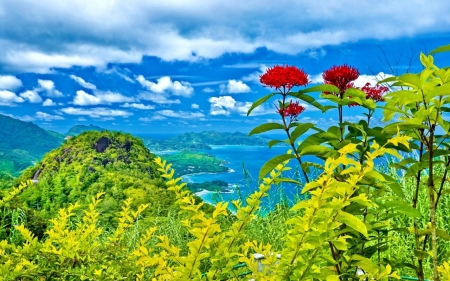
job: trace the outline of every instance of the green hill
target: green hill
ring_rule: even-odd
[[[174,199],[172,192],[168,191],[153,162],[154,156],[143,144],[141,140],[128,134],[116,132],[102,132],[90,131],[69,139],[60,147],[46,154],[42,160],[34,166],[27,169],[20,177],[18,181],[33,179],[35,183],[23,191],[19,198],[21,204],[25,203],[27,207],[34,209],[45,219],[54,217],[59,209],[75,202],[86,204],[88,199],[100,192],[104,192],[103,200],[100,207],[102,213],[101,222],[114,225],[115,221],[110,221],[113,214],[119,211],[123,201],[127,198],[133,198],[133,206],[146,203],[151,205],[146,211],[146,216],[165,216],[169,208],[173,207]]]
[[[1,126],[0,135],[0,170],[14,175],[18,175],[24,169],[33,164],[33,161],[38,161],[44,154],[61,145],[63,141],[63,136],[55,132],[44,130],[35,124],[30,122],[26,122],[3,115],[0,114],[0,122]]]
[[[106,131],[106,129],[105,129],[91,124],[87,126],[85,125],[76,125],[69,129],[69,130],[66,134],[66,135],[71,136],[76,136],[84,132],[89,131]]]

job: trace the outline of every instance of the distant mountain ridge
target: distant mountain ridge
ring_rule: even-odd
[[[153,151],[178,150],[204,150],[211,149],[210,145],[237,145],[260,146],[264,146],[268,144],[269,139],[261,136],[249,136],[241,132],[236,132],[232,133],[228,132],[219,132],[211,130],[198,133],[190,132],[181,134],[165,140],[160,140],[149,138],[143,138],[145,145]]]
[[[44,154],[60,146],[64,139],[64,136],[56,132],[46,130],[31,122],[26,122],[3,115],[0,114],[0,122],[1,126],[0,133],[0,170],[17,176],[22,170],[33,164],[33,161],[37,161],[42,158]]]
[[[106,129],[105,129],[91,124],[87,126],[85,125],[76,125],[70,128],[68,132],[65,134],[68,136],[76,136],[84,132],[89,131],[106,131]]]

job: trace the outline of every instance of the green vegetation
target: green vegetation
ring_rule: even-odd
[[[0,171],[6,172],[17,177],[25,169],[34,164],[32,163],[41,159],[44,154],[57,147],[60,146],[63,141],[63,136],[55,132],[45,130],[30,122],[25,122],[6,116],[0,114],[0,124],[2,124],[0,136]]]
[[[144,144],[153,151],[182,150],[189,150],[194,151],[211,149],[210,145],[238,145],[261,146],[266,146],[268,139],[258,136],[253,136],[249,137],[248,135],[238,132],[233,133],[212,131],[205,131],[200,133],[186,133],[178,135],[166,140],[159,140],[148,138],[144,138]]]
[[[90,131],[69,139],[60,147],[48,153],[38,164],[29,168],[18,178],[18,182],[24,182],[31,179],[38,181],[27,189],[18,197],[27,207],[37,211],[42,217],[47,219],[55,216],[60,208],[66,207],[76,202],[85,206],[90,198],[100,192],[105,193],[102,203],[98,206],[103,214],[101,220],[111,225],[117,223],[112,220],[114,213],[119,212],[121,202],[127,198],[133,199],[132,207],[145,203],[151,206],[143,212],[148,216],[164,216],[173,205],[174,199],[173,194],[167,190],[153,163],[154,156],[143,145],[141,140],[130,135],[117,132],[100,132]]]
[[[420,54],[423,70],[417,74],[406,74],[384,80],[400,87],[384,96],[381,86],[354,88],[352,83],[359,75],[357,70],[346,65],[333,67],[324,72],[325,84],[291,93],[291,85],[307,85],[307,75],[299,68],[288,66],[275,66],[262,75],[261,82],[279,91],[261,98],[252,105],[249,112],[276,95],[280,96],[278,111],[282,122],[262,124],[251,131],[251,135],[273,130],[284,130],[292,150],[269,160],[260,170],[258,189],[246,198],[232,202],[234,213],[229,212],[228,202],[219,202],[211,209],[192,194],[167,162],[152,156],[139,139],[119,133],[84,133],[49,154],[36,167],[26,170],[19,180],[38,179],[36,186],[29,181],[3,193],[0,204],[0,280],[198,280],[315,280],[338,281],[416,279],[399,275],[415,275],[418,280],[450,280],[449,246],[450,228],[446,215],[450,206],[448,172],[450,168],[450,122],[444,119],[450,103],[450,69],[436,66],[432,55]],[[280,203],[273,212],[261,216],[261,201],[274,186],[280,187],[284,183],[295,184],[302,187],[303,200],[298,201],[290,208]],[[287,97],[297,98],[323,111],[336,110],[340,122],[324,131],[310,123],[299,123],[297,117],[306,109],[297,102],[288,102]],[[150,190],[125,194],[129,187],[114,179],[125,175],[134,181],[148,177]],[[356,123],[342,122],[347,105],[365,107],[367,119]],[[384,120],[399,119],[382,127],[370,127],[370,121],[377,108],[376,102],[384,99]],[[53,217],[45,233],[39,233],[39,220],[25,212],[23,202],[44,216]],[[286,177],[287,165],[292,160],[298,162],[304,180]],[[164,196],[172,196],[163,217],[155,217],[155,209],[163,198],[157,194],[165,190]],[[119,186],[127,198],[119,208],[104,209],[119,191],[114,186]],[[387,170],[376,169],[377,160],[389,155],[397,159]],[[320,96],[335,105],[324,107],[307,94],[314,91],[323,92]],[[304,155],[313,155],[318,160],[314,163],[301,161]],[[266,257],[260,263],[256,262],[252,254],[258,252]],[[314,132],[297,145],[297,140],[310,129]],[[450,44],[432,52],[450,51]],[[65,207],[56,214],[53,205]],[[90,205],[82,199],[91,194]],[[158,198],[142,198],[150,193]],[[81,204],[68,204],[76,198]],[[96,179],[89,178],[92,174],[100,175]],[[111,186],[101,186],[106,182],[112,182]],[[315,167],[314,175],[309,169]]]
[[[68,136],[76,136],[84,132],[91,131],[107,131],[107,130],[97,126],[91,124],[87,126],[85,125],[76,125],[69,129],[69,131],[65,134]]]
[[[201,173],[220,173],[227,172],[230,170],[224,166],[227,162],[220,160],[213,156],[205,153],[199,152],[181,151],[183,152],[172,154],[167,154],[160,156],[164,159],[171,163],[176,172],[176,177],[188,174]]]

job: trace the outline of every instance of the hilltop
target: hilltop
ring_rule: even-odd
[[[87,126],[85,125],[76,125],[70,128],[68,132],[65,134],[68,136],[76,136],[84,132],[89,131],[108,131],[105,129],[91,124]]]
[[[249,136],[246,134],[239,132],[229,133],[231,132],[219,132],[211,130],[198,133],[192,132],[181,134],[165,140],[160,140],[149,138],[143,138],[146,146],[150,148],[153,151],[178,150],[189,150],[193,151],[200,150],[206,150],[211,149],[210,145],[238,145],[261,146],[266,146],[269,140],[267,138],[259,136]]]
[[[141,140],[131,135],[117,132],[104,132],[89,131],[81,134],[68,140],[60,147],[46,154],[40,162],[29,168],[18,178],[19,183],[33,178],[35,183],[23,191],[19,198],[21,203],[37,211],[39,215],[46,219],[53,217],[59,209],[76,202],[86,205],[91,197],[100,192],[104,192],[103,200],[100,206],[102,214],[101,220],[110,224],[115,223],[109,220],[119,211],[123,201],[127,198],[133,199],[133,206],[149,202],[150,206],[146,211],[146,215],[153,216],[165,215],[174,202],[173,194],[167,190],[163,179],[161,179],[153,160],[155,156],[146,148]]]

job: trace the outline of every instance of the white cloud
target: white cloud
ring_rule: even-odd
[[[252,102],[242,102],[236,101],[233,97],[229,96],[221,96],[219,97],[212,97],[208,100],[210,103],[210,115],[224,115],[228,116],[232,113],[236,113],[246,117],[248,111],[252,104]],[[266,109],[263,105],[258,107],[253,110],[251,115],[253,116],[269,114],[274,114],[276,110],[270,109]]]
[[[150,110],[155,108],[155,106],[151,105],[145,105],[141,103],[126,103],[122,105],[121,106],[121,107],[130,108],[134,108],[144,110]]]
[[[354,85],[357,87],[362,87],[367,83],[371,83],[372,86],[376,85],[378,82],[386,78],[391,77],[392,77],[392,75],[383,73],[384,72],[381,72],[376,75],[361,75],[355,80]]]
[[[62,97],[63,95],[60,91],[56,90],[55,86],[53,81],[49,80],[38,79],[39,88],[38,88],[35,90],[39,92],[44,91],[46,92],[46,96],[51,97],[57,98],[58,97]]]
[[[73,103],[76,105],[80,105],[84,106],[91,105],[96,105],[101,104],[101,99],[93,95],[89,94],[82,90],[79,90],[76,92],[76,96],[74,98]]]
[[[212,88],[207,87],[208,88],[204,88],[202,91],[206,93],[210,93],[215,92]]]
[[[251,82],[259,84],[260,82],[260,76],[262,75],[266,72],[269,67],[263,64],[262,63],[259,67],[259,71],[255,72],[252,73],[246,76],[242,77],[242,80],[245,81]]]
[[[46,99],[42,104],[44,106],[56,106],[56,103],[54,102],[50,99]]]
[[[94,118],[109,117],[107,116],[114,117],[127,117],[133,115],[131,112],[126,111],[122,110],[118,110],[100,107],[87,109],[83,108],[80,108],[68,107],[66,108],[62,108],[61,111],[66,114],[73,115],[79,115],[88,116]]]
[[[228,84],[226,85],[221,85],[221,92],[224,93],[231,93],[229,94],[238,93],[244,93],[249,92],[251,91],[250,87],[241,81],[239,81],[232,79],[233,80],[228,80]]]
[[[0,90],[0,106],[15,106],[17,102],[18,103],[23,103],[25,100],[21,97],[17,96],[15,93],[7,90]]]
[[[203,113],[199,112],[178,111],[177,112],[172,110],[171,110],[162,110],[155,112],[161,116],[178,118],[187,119],[191,119],[204,118],[205,116]]]
[[[82,90],[76,91],[76,96],[74,97],[73,104],[77,105],[86,106],[90,105],[109,104],[115,103],[130,102],[134,101],[134,98],[125,96],[119,93],[109,92],[105,92],[95,91],[93,95],[89,94]]]
[[[161,94],[149,92],[141,92],[138,96],[139,99],[151,101],[155,103],[167,105],[168,104],[179,104],[182,102],[178,99],[168,99],[165,94]]]
[[[51,115],[47,113],[38,111],[35,115],[37,119],[48,121],[60,120],[64,120],[65,119],[61,116],[55,115]]]
[[[115,118],[113,117],[103,117],[98,120],[103,121],[108,121],[115,120]]]
[[[191,108],[194,109],[199,109],[199,105],[194,103],[192,105],[191,103]]]
[[[83,117],[80,117],[76,120],[78,121],[82,121],[80,122],[87,121],[87,119]]]
[[[323,76],[322,78],[323,73],[318,73],[320,74],[308,75],[308,79],[310,82],[310,84],[320,84],[324,83]]]
[[[14,76],[10,75],[0,75],[0,90],[14,90],[19,88],[22,87],[22,83],[21,80]]]
[[[29,90],[20,94],[20,98],[21,97],[25,99],[29,100],[29,102],[34,103],[38,103],[42,102],[42,99],[37,92],[30,90]]]
[[[170,77],[166,76],[159,78],[156,83],[145,79],[141,74],[136,79],[143,87],[155,93],[159,93],[160,94],[165,93],[169,93],[176,96],[188,97],[192,96],[194,90],[189,82],[177,81],[172,81]]]
[[[168,118],[161,115],[155,115],[149,118],[150,117],[143,117],[139,118],[139,121],[144,122],[149,122],[163,120],[167,119]]]
[[[127,69],[123,69],[116,66],[112,66],[112,68],[108,69],[103,71],[103,73],[108,74],[114,74],[127,81],[134,84],[136,82],[128,76],[132,72]]]
[[[38,79],[38,83],[42,89],[47,90],[45,91],[50,91],[54,89],[54,82],[50,80],[46,80]]]
[[[236,102],[231,96],[222,96],[218,97],[212,97],[208,100],[211,104],[213,107],[217,107],[232,108],[235,106]]]
[[[85,81],[83,78],[75,76],[76,75],[70,75],[70,79],[71,78],[77,82],[78,84],[87,89],[95,90],[97,89],[95,85],[91,83]]]
[[[167,61],[200,61],[204,59],[217,58],[226,53],[250,53],[259,48],[266,48],[272,51],[290,54],[307,52],[327,46],[372,39],[378,40],[419,36],[434,33],[447,34],[450,30],[450,23],[447,14],[450,4],[446,1],[433,1],[431,5],[426,1],[413,0],[410,6],[400,1],[379,0],[375,6],[371,1],[348,1],[331,2],[326,0],[308,1],[282,1],[256,0],[240,1],[230,5],[221,1],[204,1],[196,0],[179,2],[174,0],[163,1],[134,1],[132,6],[120,1],[93,2],[88,0],[70,1],[56,1],[2,0],[0,4],[0,11],[9,17],[2,17],[2,26],[11,27],[2,34],[0,45],[3,54],[0,59],[4,69],[32,72],[51,72],[54,67],[91,66],[104,69],[109,63],[140,63],[143,56],[155,56]],[[33,11],[33,17],[22,12],[26,10]],[[48,36],[48,30],[52,30],[52,36]],[[79,14],[73,11],[86,11]]]
[[[27,122],[35,120],[35,118],[28,115],[22,116],[16,116],[12,114],[1,112],[0,113],[6,116],[8,116],[12,118],[17,119],[22,121]]]

